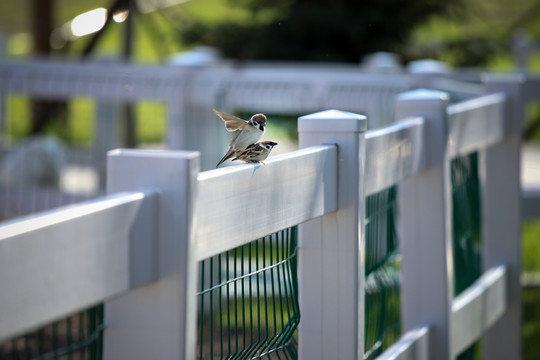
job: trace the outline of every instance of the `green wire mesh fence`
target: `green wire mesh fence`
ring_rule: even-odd
[[[199,301],[198,349],[200,359],[256,359],[263,358],[297,359],[296,342],[294,336],[300,317],[298,302],[297,263],[297,227],[292,227],[201,262]],[[373,359],[398,340],[401,333],[400,314],[400,262],[397,232],[397,187],[392,187],[366,198],[365,354],[363,359]],[[103,309],[100,305],[0,345],[0,359],[102,359]],[[481,275],[481,221],[478,169],[478,157],[476,153],[452,160],[451,167],[454,236],[453,241],[456,295],[464,290]],[[479,348],[478,343],[458,356],[460,360],[478,358]]]
[[[366,228],[365,303],[365,350],[364,359],[374,359],[390,346],[397,341],[401,334],[400,311],[400,262],[398,240],[396,228],[397,216],[397,188],[393,187],[366,197],[366,219],[365,224]]]
[[[472,153],[467,155],[456,158],[451,161],[452,210],[453,242],[453,251],[455,278],[455,294],[458,295],[482,275],[481,262],[481,208],[480,185],[478,170],[478,153]],[[458,356],[458,360],[480,359],[480,347],[478,341]]]
[[[45,326],[35,331],[0,344],[0,359],[7,360],[47,360],[51,359],[66,360],[97,360],[102,359],[103,333],[104,328],[103,311],[103,305],[99,305]]]
[[[205,260],[200,263],[200,290],[198,294],[199,307],[198,338],[199,359],[257,359],[261,358],[290,359],[297,359],[297,347],[294,335],[300,319],[298,299],[297,264],[297,227],[292,227]]]
[[[481,264],[481,220],[480,187],[478,172],[478,156],[476,152],[471,154],[451,160],[451,167],[453,217],[453,247],[455,278],[455,294],[458,295],[482,275]]]

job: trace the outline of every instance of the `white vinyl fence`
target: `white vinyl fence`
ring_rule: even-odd
[[[510,78],[489,78],[484,84],[485,95],[450,105],[447,92],[419,89],[398,95],[394,125],[368,131],[366,116],[331,109],[298,118],[299,150],[267,159],[266,165],[244,165],[200,172],[200,153],[183,151],[115,150],[108,153],[106,197],[5,223],[0,229],[0,340],[6,340],[93,304],[106,301],[104,359],[195,359],[197,262],[279,230],[300,224],[298,280],[301,317],[298,333],[298,350],[300,359],[356,359],[364,357],[364,295],[365,197],[391,186],[399,186],[399,236],[402,259],[402,339],[384,353],[378,359],[452,359],[481,337],[485,359],[520,359],[520,205],[519,166],[521,109],[517,104],[522,83]],[[449,164],[452,157],[479,151],[482,193],[483,275],[463,293],[454,298]]]
[[[0,64],[0,131],[4,131],[7,117],[5,100],[8,95],[21,95],[36,99],[59,100],[68,101],[76,97],[86,97],[96,102],[97,111],[95,141],[89,155],[98,166],[106,151],[123,145],[120,139],[122,132],[119,105],[144,101],[162,102],[166,110],[166,127],[164,145],[169,150],[187,149],[201,151],[201,168],[205,170],[214,168],[216,158],[226,144],[227,138],[222,125],[211,111],[212,107],[227,112],[262,112],[278,115],[297,116],[301,114],[333,108],[365,114],[371,118],[370,128],[380,127],[393,121],[393,99],[397,93],[411,89],[411,77],[406,74],[394,74],[390,76],[365,73],[357,66],[329,66],[313,67],[288,65],[235,68],[224,65],[199,68],[176,66],[137,66],[118,63],[86,63],[37,61],[13,62],[2,60]]]
[[[54,164],[46,167],[28,151],[21,154],[31,159],[21,163],[15,158],[16,166],[38,178],[47,173],[61,172],[62,180],[59,186],[45,188],[41,185],[30,188],[13,179],[6,185],[0,175],[0,218],[6,219],[98,196],[104,193],[106,152],[112,149],[126,147],[123,138],[127,132],[125,118],[127,106],[131,106],[135,130],[139,128],[154,129],[153,133],[163,131],[162,138],[137,146],[146,149],[189,150],[200,151],[201,170],[213,169],[226,147],[229,133],[223,131],[223,123],[211,112],[212,108],[235,114],[249,114],[263,112],[270,116],[283,117],[294,119],[304,114],[332,108],[368,115],[370,129],[393,123],[395,94],[411,89],[412,79],[408,74],[372,74],[363,72],[359,66],[305,66],[286,64],[276,66],[262,64],[240,68],[231,67],[226,64],[204,67],[160,66],[140,66],[102,62],[85,63],[38,61],[16,62],[3,59],[0,63],[0,134],[12,133],[14,125],[22,122],[21,117],[31,118],[31,114],[21,113],[20,102],[33,99],[63,101],[68,104],[68,120],[80,124],[74,127],[94,134],[89,144],[62,142],[53,147],[56,155]],[[2,135],[0,139],[0,163],[22,142],[14,143]],[[14,170],[3,170],[11,176]]]

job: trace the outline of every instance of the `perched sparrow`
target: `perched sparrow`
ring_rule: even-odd
[[[213,112],[221,118],[225,123],[226,129],[230,132],[240,130],[230,142],[228,151],[226,153],[216,166],[216,168],[228,159],[238,155],[250,145],[256,143],[261,138],[264,133],[267,119],[264,114],[256,114],[251,117],[249,121],[246,121],[231,115],[223,113],[214,109]]]
[[[253,144],[252,144],[246,149],[231,161],[240,160],[251,163],[256,163],[261,162],[264,164],[263,160],[265,160],[269,155],[272,149],[278,143],[271,141],[265,141]]]

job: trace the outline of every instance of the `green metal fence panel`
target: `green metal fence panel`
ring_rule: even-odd
[[[47,360],[51,359],[68,360],[98,360],[102,359],[104,320],[104,306],[101,304],[45,326],[32,332],[0,344],[0,359],[9,360]]]
[[[400,311],[400,260],[398,238],[396,229],[397,215],[397,187],[392,187],[366,197],[366,270],[365,293],[365,349],[364,359],[374,359],[386,349],[396,342],[401,334]]]
[[[481,260],[481,210],[480,183],[478,171],[478,153],[472,153],[454,159],[451,161],[452,211],[453,241],[453,248],[455,288],[455,295],[459,294],[482,275]],[[478,341],[458,356],[458,360],[480,359],[480,342]]]
[[[451,165],[452,196],[453,208],[452,214],[453,236],[453,247],[455,278],[455,295],[458,295],[482,275],[481,264],[481,225],[480,182],[478,174],[478,153],[473,153],[452,160]]]
[[[298,300],[297,261],[297,227],[292,227],[200,262],[200,290],[197,295],[199,300],[198,348],[200,359],[257,359],[261,358],[290,359],[297,359],[297,347],[294,335],[300,319]]]

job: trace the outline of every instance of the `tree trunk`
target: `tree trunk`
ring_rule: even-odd
[[[45,58],[49,57],[51,51],[50,36],[54,28],[54,0],[32,0],[31,22],[33,26],[32,30],[34,45],[34,56],[41,58]],[[55,119],[59,120],[63,124],[65,124],[66,103],[64,101],[33,99],[32,114],[33,112],[30,134],[39,134],[44,132],[48,124]]]

